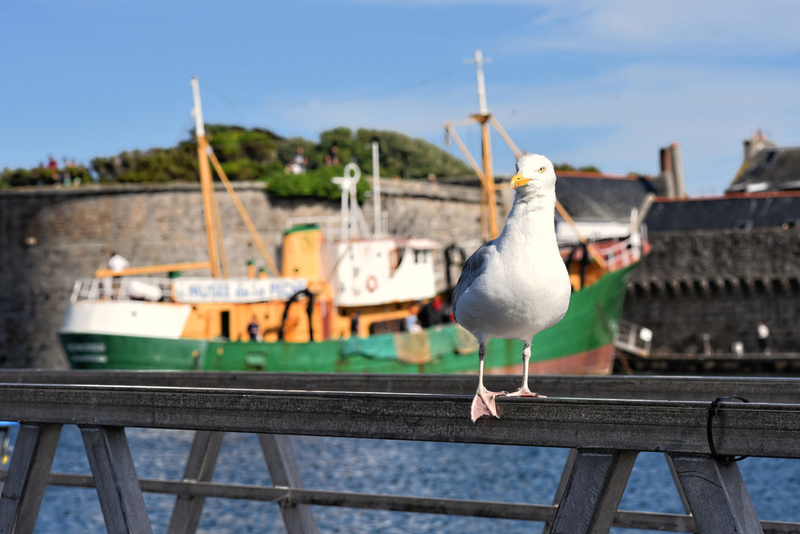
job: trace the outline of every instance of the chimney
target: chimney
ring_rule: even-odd
[[[659,194],[670,198],[686,196],[682,164],[680,154],[680,149],[678,143],[673,143],[668,147],[660,149],[660,165],[661,171],[658,179],[661,185]]]
[[[674,185],[674,180],[671,151],[669,147],[660,149],[660,170],[659,181],[662,185],[661,190],[659,193],[666,197],[670,198],[675,196]]]
[[[774,147],[775,144],[767,140],[763,132],[759,129],[750,137],[752,138],[744,140],[744,161],[747,162],[751,160],[761,151],[768,147]]]
[[[686,197],[685,185],[680,148],[677,142],[673,142],[671,146],[672,170],[674,184],[675,196],[680,197]]]
[[[750,161],[757,151],[753,139],[744,139],[744,162]]]

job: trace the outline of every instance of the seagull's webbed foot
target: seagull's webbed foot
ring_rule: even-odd
[[[492,392],[481,386],[478,389],[472,403],[471,410],[471,419],[473,423],[480,417],[484,415],[493,416],[499,419],[496,407],[495,398],[498,396],[502,396],[506,395],[506,391],[498,392]]]
[[[531,397],[546,398],[546,396],[535,392],[532,392],[527,386],[523,386],[514,392],[506,394],[510,397]]]

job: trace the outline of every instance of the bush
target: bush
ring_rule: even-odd
[[[80,179],[81,183],[91,183],[91,177],[88,170],[84,167],[76,167],[62,168],[55,171],[58,179],[53,179],[53,171],[49,169],[41,167],[34,168],[29,170],[21,168],[15,169],[4,169],[0,176],[0,186],[10,187],[45,185],[52,185],[57,183],[65,177],[65,173],[69,173],[70,182],[74,182],[75,178]]]
[[[344,175],[344,166],[331,166],[329,167],[320,167],[302,174],[291,174],[282,169],[267,176],[267,190],[279,197],[314,197],[330,199],[341,199],[341,189],[332,182],[332,178]],[[363,201],[366,192],[372,189],[362,172],[362,178],[358,183],[356,188],[358,201]]]
[[[30,171],[20,168],[13,170],[6,169],[3,173],[3,179],[8,182],[12,186],[24,186],[35,185],[37,180],[33,175],[33,171]],[[51,179],[48,183],[53,183]]]

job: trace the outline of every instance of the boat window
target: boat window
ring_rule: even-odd
[[[221,322],[220,327],[221,337],[225,338],[230,339],[230,311],[222,311],[220,314],[220,320]]]
[[[390,252],[389,257],[389,262],[390,272],[392,273],[399,268],[401,262],[405,252],[405,249],[401,247],[397,247]]]
[[[403,331],[405,322],[404,319],[394,319],[392,320],[380,321],[374,322],[369,325],[369,335],[389,333],[394,333]]]

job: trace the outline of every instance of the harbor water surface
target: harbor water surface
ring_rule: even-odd
[[[306,488],[315,489],[540,504],[551,504],[568,452],[558,449],[336,438],[292,437],[292,442]],[[320,533],[387,533],[428,532],[459,534],[493,532],[520,534],[540,531],[543,524],[519,521],[325,507],[312,507]],[[738,463],[760,519],[800,522],[800,460],[750,458]],[[194,433],[190,431],[142,429],[126,429],[139,478],[180,480]],[[46,490],[35,533],[103,533],[107,531],[94,489],[51,487]],[[278,506],[272,503],[207,498],[198,531],[204,534],[285,533]],[[663,455],[645,452],[638,457],[619,509],[669,513],[684,512]],[[217,482],[270,486],[271,482],[256,435],[226,433],[213,479]],[[64,426],[52,472],[90,473],[79,429],[74,426]],[[145,501],[154,533],[166,532],[175,496],[145,493]],[[651,532],[613,528],[614,534]]]

